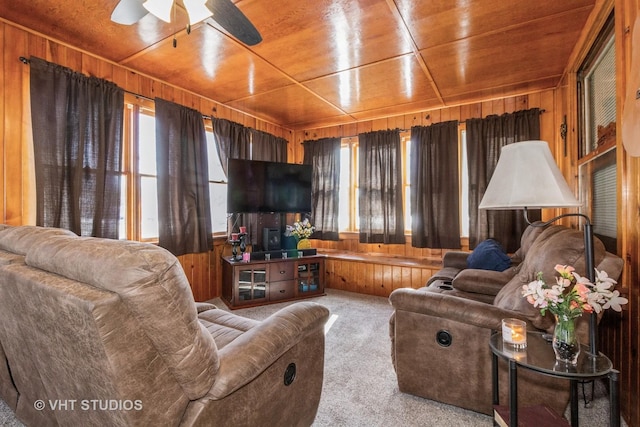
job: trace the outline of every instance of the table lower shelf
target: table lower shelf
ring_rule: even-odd
[[[541,405],[531,406],[518,408],[518,427],[570,427],[569,422],[547,406]],[[502,427],[509,427],[509,407],[506,405],[494,405],[494,425]]]

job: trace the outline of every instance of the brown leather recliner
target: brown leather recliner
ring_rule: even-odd
[[[327,308],[312,302],[294,303],[260,322],[203,304],[195,304],[187,280],[177,259],[167,251],[154,245],[135,242],[36,233],[23,261],[0,267],[0,339],[17,393],[16,416],[27,425],[164,425],[268,426],[275,425],[308,426],[314,421],[322,389],[324,362],[324,326],[329,314]],[[10,247],[19,230],[9,237],[0,231],[0,239]]]
[[[554,318],[549,314],[544,316],[521,296],[522,286],[534,280],[538,271],[542,271],[546,281],[551,282],[555,276],[554,266],[558,264],[575,266],[576,271],[585,275],[583,232],[562,226],[549,226],[539,234],[529,249],[523,262],[518,266],[515,274],[499,291],[490,304],[464,295],[483,293],[482,283],[476,293],[473,288],[464,293],[450,294],[423,288],[419,290],[404,288],[393,291],[389,299],[395,310],[390,320],[391,353],[400,391],[488,414],[492,414],[491,357],[489,339],[493,331],[500,330],[502,318],[518,318],[526,321],[530,330],[552,331]],[[544,404],[563,414],[569,399],[569,382],[523,370],[518,374],[519,406]],[[601,240],[595,239],[595,264],[597,269],[606,271],[611,278],[618,279],[623,267],[623,259],[605,251]],[[501,363],[500,400],[507,403],[507,381],[506,364]],[[582,344],[588,344],[588,316],[583,316],[577,323]],[[439,345],[436,337],[440,331],[447,331],[451,337],[451,346]]]
[[[24,261],[27,250],[35,243],[46,235],[67,235],[76,236],[73,232],[61,229],[30,226],[15,227],[4,224],[0,224],[0,236],[5,236],[5,238],[0,237],[0,268],[16,263],[24,264]],[[0,397],[12,410],[16,410],[18,399],[18,394],[4,350],[2,342],[0,339]]]

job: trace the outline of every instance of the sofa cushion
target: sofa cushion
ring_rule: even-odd
[[[503,271],[511,266],[511,259],[505,252],[500,243],[493,239],[486,239],[479,244],[467,258],[467,267],[471,269],[477,269],[499,271]]]
[[[463,270],[452,280],[452,285],[455,289],[466,292],[477,293],[496,296],[506,283],[512,279],[515,273],[515,268],[510,268],[503,271],[468,269]]]
[[[44,242],[48,237],[60,235],[72,236],[76,236],[76,234],[68,230],[57,228],[34,226],[24,226],[14,227],[8,226],[0,230],[0,249],[20,255],[24,256],[33,245],[39,242]]]
[[[198,315],[200,321],[214,338],[218,351],[250,329],[260,323],[255,320],[239,316],[221,309],[215,309],[202,312]]]

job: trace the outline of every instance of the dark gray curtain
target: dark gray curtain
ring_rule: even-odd
[[[213,132],[217,150],[225,175],[227,175],[227,163],[229,158],[240,159],[250,159],[251,151],[251,142],[249,129],[241,125],[224,119],[212,118]]]
[[[492,238],[498,240],[507,252],[514,252],[520,245],[520,238],[527,225],[522,211],[500,210],[479,210],[478,207],[495,168],[502,147],[511,143],[528,140],[538,140],[540,136],[540,110],[536,108],[502,115],[494,115],[481,119],[467,119],[466,124],[466,134],[468,161],[469,183],[469,215],[470,221],[469,244],[470,248],[475,248],[479,243],[488,238]],[[532,222],[540,218],[540,210],[531,210],[528,217]]]
[[[401,143],[399,130],[388,130],[359,134],[359,212],[360,228],[359,239],[361,243],[405,244],[402,193]]]
[[[202,114],[197,111],[156,97],[155,101],[156,115],[156,145],[159,235],[159,245],[176,255],[206,252],[212,249],[212,232],[208,182],[209,178],[208,171],[207,143]]]
[[[428,126],[416,126],[411,128],[410,169],[410,186],[412,246],[422,248],[447,248],[460,249],[459,190],[458,147],[458,121],[449,121]]]
[[[30,61],[30,85],[36,179],[37,215],[36,221],[37,225],[69,229],[79,235],[112,238],[117,239],[120,210],[120,190],[123,132],[124,92],[114,84],[94,77],[88,77],[63,67],[32,57]]]
[[[287,162],[287,145],[288,143],[286,139],[279,137],[260,131],[254,129],[250,129],[252,144],[252,154],[251,158],[254,160],[273,161],[280,162]]]
[[[339,226],[338,222],[339,216],[340,164],[340,158],[341,138],[324,138],[319,140],[303,142],[304,154],[304,164],[312,165],[312,203],[311,222],[316,228],[313,237],[324,240],[339,240]]]

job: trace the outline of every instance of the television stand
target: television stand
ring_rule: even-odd
[[[222,257],[222,299],[229,308],[235,309],[300,299],[324,295],[325,269],[325,262],[326,256],[322,255],[282,258],[267,260],[258,260],[245,262],[233,261],[231,257]]]

